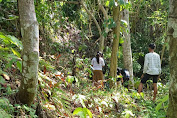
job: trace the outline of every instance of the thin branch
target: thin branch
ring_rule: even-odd
[[[105,20],[108,20],[108,14],[101,2],[102,1],[98,0],[98,5],[104,16]],[[107,34],[109,31],[108,27],[105,28]]]
[[[108,16],[107,12],[101,3],[101,2],[102,1],[98,0],[98,4],[101,11],[102,11],[106,21],[107,19],[108,21]]]
[[[102,32],[100,27],[96,19],[87,8],[84,4],[83,0],[80,1],[82,2],[80,2],[83,7],[93,20],[96,25],[96,26],[98,29],[100,36],[101,37]]]

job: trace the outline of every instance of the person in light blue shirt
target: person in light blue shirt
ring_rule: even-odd
[[[141,82],[138,89],[138,93],[141,93],[143,87],[143,83],[144,85],[148,79],[149,80],[151,78],[153,78],[154,95],[153,101],[155,101],[157,92],[157,83],[159,76],[161,73],[161,63],[159,54],[158,54],[155,52],[154,52],[156,45],[153,43],[152,42],[149,46],[148,51],[149,49],[149,53],[145,55],[144,67],[142,76],[141,77]]]

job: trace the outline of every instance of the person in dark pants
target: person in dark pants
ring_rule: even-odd
[[[157,83],[159,76],[161,73],[161,63],[159,54],[158,54],[154,52],[156,45],[152,43],[149,46],[148,51],[149,49],[149,53],[145,55],[144,67],[142,76],[141,77],[141,81],[138,89],[138,93],[141,93],[143,86],[143,84],[145,84],[147,80],[150,80],[148,79],[153,78],[154,95],[153,101],[155,101],[157,92]]]
[[[129,71],[127,69],[123,69],[118,67],[117,69],[117,73],[118,77],[117,76],[117,81],[120,81],[121,80],[123,86],[127,88],[128,88],[128,83],[130,76]]]

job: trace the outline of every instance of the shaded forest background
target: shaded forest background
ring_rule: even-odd
[[[120,11],[124,9],[129,9],[130,34],[133,63],[134,84],[135,90],[128,91],[126,88],[120,88],[115,87],[111,89],[103,91],[93,87],[92,86],[90,78],[91,73],[90,64],[91,59],[95,56],[95,52],[99,50],[100,42],[100,34],[92,16],[96,19],[100,27],[105,40],[103,52],[107,65],[107,72],[105,75],[105,79],[107,79],[109,74],[110,62],[111,57],[113,40],[115,36],[112,32],[116,25],[113,19],[113,0],[101,0],[101,4],[107,12],[108,18],[106,19],[99,5],[99,0],[81,0],[81,2],[76,0],[67,1],[53,0],[34,0],[37,20],[39,25],[39,44],[40,50],[38,90],[34,103],[31,107],[14,102],[16,98],[11,96],[18,91],[22,77],[22,67],[21,52],[23,47],[21,41],[21,34],[18,7],[16,0],[0,0],[0,70],[0,109],[3,114],[8,117],[14,116],[43,117],[73,117],[73,111],[77,112],[76,109],[82,111],[82,115],[78,114],[82,117],[88,116],[99,117],[148,117],[165,117],[168,104],[168,91],[170,74],[169,69],[168,52],[167,27],[169,3],[169,0],[151,0],[147,1],[143,0],[130,0],[127,4],[123,0],[119,0]],[[162,73],[158,85],[159,90],[158,99],[155,104],[151,101],[152,91],[151,81],[148,82],[144,91],[146,93],[141,96],[135,92],[139,84],[144,62],[144,57],[148,50],[147,51],[148,44],[154,42],[157,47],[156,52],[160,54],[162,58]],[[127,23],[123,20],[121,20],[120,25],[119,49],[117,54],[119,67],[124,68],[123,59],[123,50],[122,45],[125,39],[123,32],[127,30],[125,27]],[[82,108],[87,108],[90,112],[85,113]],[[85,7],[90,11],[91,15],[87,12],[82,3],[84,3]],[[74,80],[77,81],[75,86],[71,85]],[[72,76],[74,70],[75,76]]]

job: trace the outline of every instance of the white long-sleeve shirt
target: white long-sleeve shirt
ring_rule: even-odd
[[[150,75],[159,75],[161,72],[161,63],[159,54],[155,53],[156,52],[152,52],[145,55],[145,57],[144,66],[143,73],[146,73]]]
[[[99,59],[99,65],[96,58],[94,57],[91,62],[91,65],[93,65],[93,70],[102,70],[102,67],[105,66],[104,60],[101,56]]]

